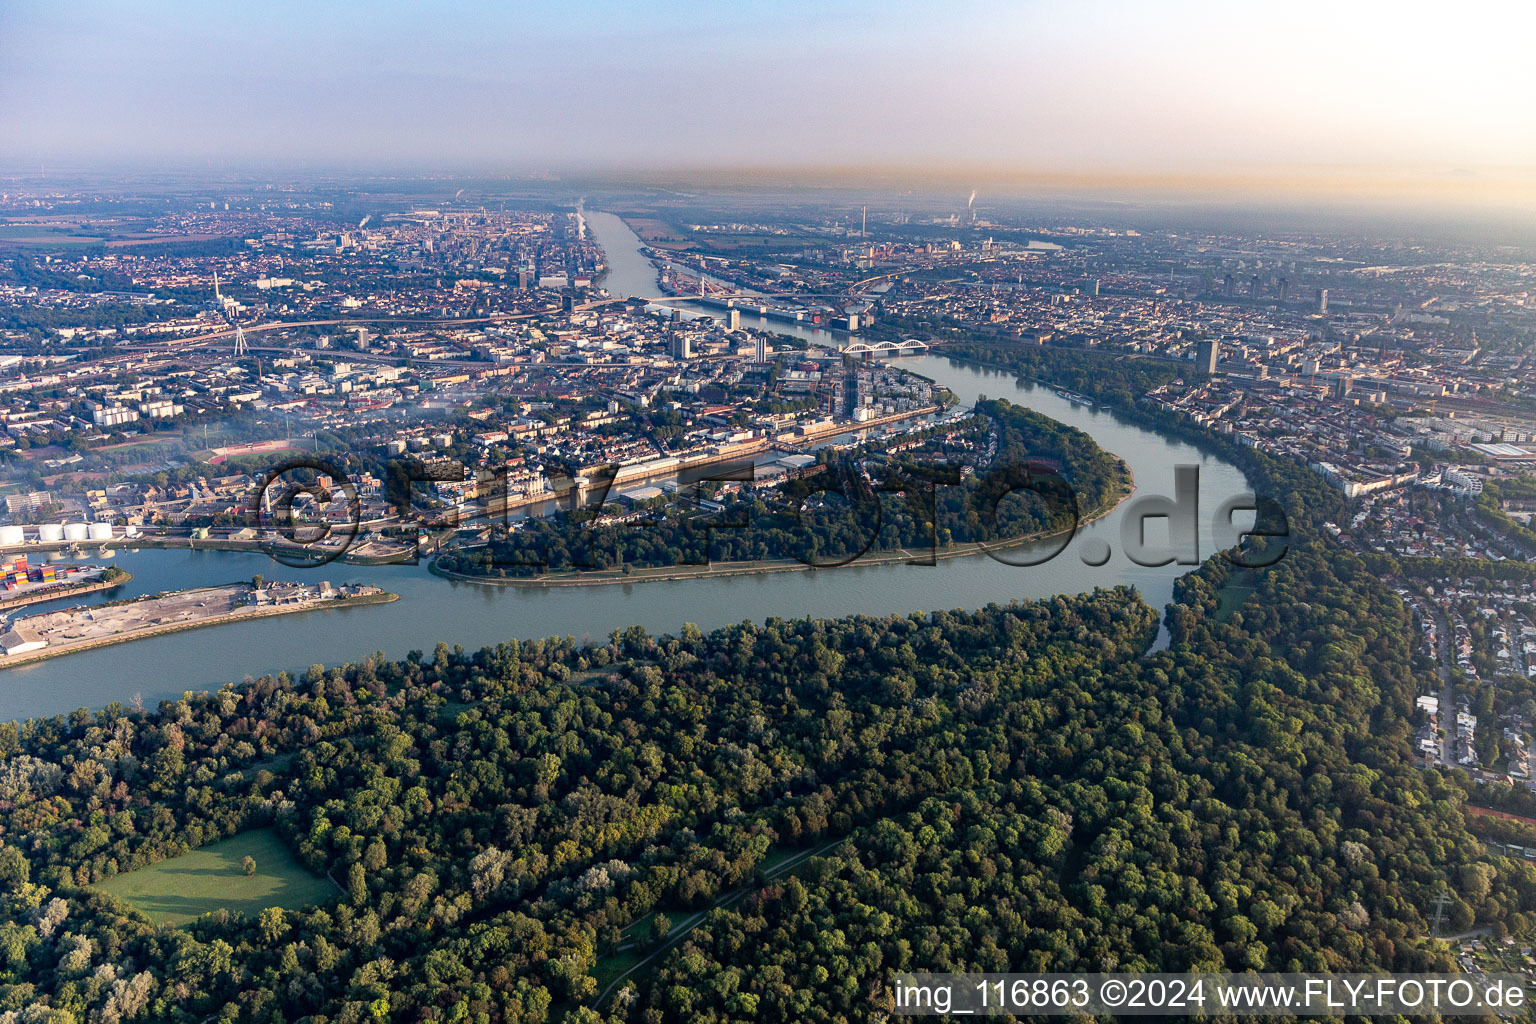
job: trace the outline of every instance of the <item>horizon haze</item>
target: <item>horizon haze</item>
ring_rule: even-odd
[[[1532,9],[1511,3],[1477,3],[1453,20],[1414,5],[1304,3],[1271,13],[1195,1],[1154,7],[1098,0],[1069,8],[973,3],[952,11],[861,3],[824,7],[801,3],[724,10],[696,3],[661,4],[642,13],[615,3],[587,3],[560,13],[527,5],[487,12],[469,5],[337,4],[318,11],[287,2],[231,12],[177,2],[134,7],[102,2],[62,10],[22,1],[0,13],[0,133],[10,174],[52,166],[198,169],[204,171],[359,169],[411,173],[610,175],[710,180],[768,177],[1019,182],[1035,186],[1182,193],[1418,198],[1530,208],[1536,196],[1536,135],[1523,108],[1536,90],[1536,69],[1515,52],[1536,26]]]

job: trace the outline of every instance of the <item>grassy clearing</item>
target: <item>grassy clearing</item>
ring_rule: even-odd
[[[279,774],[287,770],[296,758],[296,752],[287,752],[249,765],[240,771],[241,776],[248,781],[255,779],[261,771],[267,771],[274,774]]]
[[[614,982],[624,977],[637,968],[645,959],[647,954],[631,949],[604,957],[598,960],[592,971],[592,975],[596,982],[596,988],[599,993],[606,991]]]
[[[1258,575],[1254,569],[1234,569],[1217,593],[1217,617],[1219,621],[1227,622],[1235,612],[1239,610],[1258,589]]]
[[[454,701],[448,701],[439,708],[439,716],[442,721],[453,722],[459,715],[475,706],[474,702]]]
[[[159,924],[180,926],[221,908],[253,916],[269,906],[297,909],[332,899],[338,890],[325,878],[314,875],[297,862],[293,855],[271,828],[251,830],[173,858],[106,880],[97,887],[127,902]],[[241,865],[246,855],[255,859],[255,874],[247,877]]]

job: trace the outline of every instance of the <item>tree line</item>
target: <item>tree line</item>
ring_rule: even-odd
[[[421,653],[258,679],[141,710],[116,707],[0,727],[0,1021],[300,1021],[859,1021],[889,1012],[889,978],[902,970],[1120,970],[1421,971],[1453,968],[1448,949],[1428,939],[1427,908],[1448,893],[1448,927],[1526,936],[1536,933],[1536,868],[1489,851],[1467,827],[1463,779],[1414,767],[1413,623],[1391,587],[1320,529],[1341,500],[1307,469],[1212,439],[1262,493],[1282,495],[1292,527],[1288,557],[1243,577],[1254,593],[1223,615],[1231,565],[1217,557],[1182,579],[1163,617],[1171,642],[1149,653],[1160,617],[1129,587],[963,611],[767,622],[654,637],[635,627],[596,642],[559,638]],[[346,894],[302,911],[210,915],[183,929],[158,928],[93,883],[252,827],[271,824],[305,865],[338,880]],[[657,915],[674,922],[703,918],[671,942],[599,1004],[598,981],[631,943],[653,944]],[[822,851],[769,878],[771,865],[804,851]]]

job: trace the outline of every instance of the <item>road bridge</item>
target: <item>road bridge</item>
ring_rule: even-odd
[[[875,342],[855,341],[839,349],[840,353],[846,355],[892,355],[896,356],[921,354],[929,350],[930,344],[914,339],[908,339],[901,341],[883,341]]]

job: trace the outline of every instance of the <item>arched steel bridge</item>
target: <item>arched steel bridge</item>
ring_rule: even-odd
[[[846,355],[871,354],[901,355],[925,352],[931,347],[926,343],[915,339],[909,339],[898,342],[892,341],[881,341],[873,343],[857,341],[839,349],[840,353]]]

